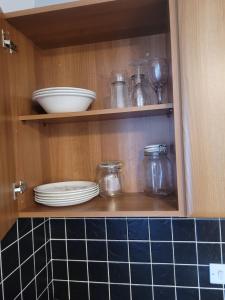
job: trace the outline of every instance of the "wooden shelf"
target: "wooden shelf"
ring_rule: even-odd
[[[10,13],[5,15],[6,20],[23,33],[38,46],[44,49],[97,42],[155,34],[169,31],[168,12],[168,0],[81,0],[69,3],[49,6]]]
[[[131,194],[126,194],[120,197],[112,198],[107,198],[97,197],[89,202],[75,206],[65,207],[49,207],[37,204],[34,201],[28,208],[24,210],[19,212],[19,217],[23,218],[28,217],[108,217],[131,216],[179,216],[179,213],[177,205],[177,200],[175,196],[170,196],[172,197],[164,199],[152,198],[147,196],[142,193],[129,193]]]
[[[111,109],[92,110],[88,111],[71,113],[58,113],[48,114],[30,115],[20,116],[18,117],[20,121],[38,122],[37,121],[46,123],[55,122],[65,122],[70,121],[74,122],[87,121],[95,121],[104,120],[121,119],[130,118],[143,117],[153,115],[161,115],[170,113],[173,108],[173,103],[166,103],[168,104],[147,105],[143,107],[131,107]]]

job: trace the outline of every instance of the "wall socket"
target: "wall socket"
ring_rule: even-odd
[[[210,264],[210,283],[213,284],[225,284],[225,264]]]

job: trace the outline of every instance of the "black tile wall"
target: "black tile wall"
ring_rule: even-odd
[[[209,284],[209,263],[225,263],[225,220],[213,219],[168,218],[129,218],[45,219],[19,219],[1,243],[0,260],[0,300],[126,300],[224,300],[224,286]]]
[[[223,263],[225,255],[225,221],[216,219],[166,218],[88,218],[84,219],[50,219],[53,271],[54,298],[58,300],[183,300],[223,300],[224,286],[220,285],[211,285],[209,281],[209,262]]]
[[[50,225],[49,219],[40,218],[42,219],[19,219],[6,236],[0,243],[0,300],[53,300],[53,293],[51,284],[52,280],[52,276],[50,270],[51,266],[50,243],[49,229]]]

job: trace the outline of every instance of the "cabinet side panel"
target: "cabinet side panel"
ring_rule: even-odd
[[[14,148],[13,125],[13,119],[12,104],[11,99],[9,95],[10,89],[9,72],[7,59],[10,54],[1,47],[0,48],[0,239],[2,239],[9,229],[13,224],[17,217],[17,202],[13,200],[12,185],[15,180],[15,169]],[[6,28],[2,13],[0,12],[0,28]]]
[[[8,80],[10,87],[8,95],[14,120],[15,155],[16,169],[16,181],[24,180],[28,185],[28,189],[24,195],[18,195],[18,205],[19,209],[26,207],[32,199],[32,188],[40,182],[43,182],[41,156],[42,158],[41,135],[41,131],[38,124],[26,125],[16,119],[20,114],[29,114],[32,110],[32,102],[31,97],[32,93],[36,88],[35,65],[37,48],[22,34],[16,30],[11,25],[6,24],[7,29],[13,42],[17,45],[18,51],[12,55],[7,55],[8,76]]]
[[[225,78],[225,4],[223,0],[178,0],[179,16],[179,32],[181,61],[183,112],[185,160],[187,193],[189,215],[196,216],[209,216],[213,217],[220,216],[225,216],[225,133],[225,90],[224,86]]]

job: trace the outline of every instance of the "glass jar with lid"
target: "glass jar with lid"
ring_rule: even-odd
[[[98,175],[98,181],[100,189],[100,195],[106,197],[115,197],[121,195],[122,191],[122,181],[121,177],[122,167],[123,165],[121,161],[106,161],[99,164],[97,172],[98,172],[97,177]]]
[[[150,196],[157,197],[166,197],[174,192],[173,171],[172,164],[170,160],[167,155],[168,151],[168,148],[166,144],[159,144],[155,145],[149,145],[144,148],[145,162],[145,193]]]

